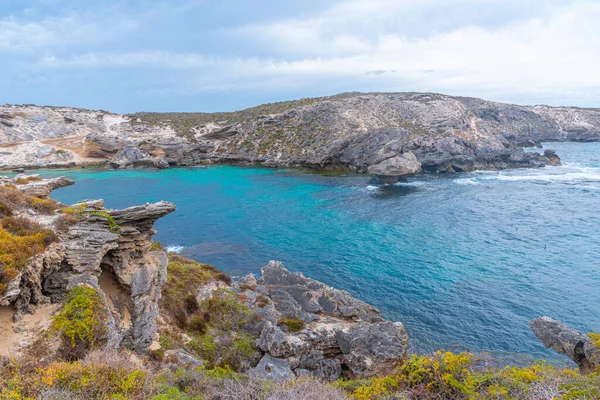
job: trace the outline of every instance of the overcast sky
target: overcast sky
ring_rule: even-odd
[[[150,111],[213,111],[238,109],[269,102],[352,91],[431,91],[522,104],[574,105],[600,107],[600,1],[564,0],[240,0],[84,0],[0,0],[0,102],[74,106],[119,112]]]

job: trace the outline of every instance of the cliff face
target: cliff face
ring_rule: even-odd
[[[62,301],[73,288],[80,285],[87,285],[99,290],[110,312],[108,320],[108,346],[116,348],[124,344],[137,351],[144,352],[154,339],[161,288],[167,277],[167,255],[152,245],[153,225],[157,219],[174,211],[175,207],[172,203],[161,202],[117,210],[105,209],[102,200],[79,203],[56,211],[51,208],[45,213],[37,212],[24,203],[22,207],[11,207],[10,216],[0,220],[5,235],[16,238],[2,250],[9,254],[7,265],[1,265],[0,275],[5,276],[10,266],[15,270],[0,297],[0,305],[6,307],[10,306],[14,312],[13,320],[18,321],[26,314],[34,312],[37,306]],[[52,189],[74,183],[64,178],[28,181],[30,177],[19,176],[15,178],[0,178],[0,185],[7,194],[3,199],[9,201],[17,197],[17,191],[27,196],[34,188],[36,194],[45,193],[44,197],[22,197],[34,205],[43,200],[51,202],[47,197]],[[6,222],[8,218],[24,227],[34,223],[39,232],[52,232],[52,241],[23,264],[17,264],[10,256],[21,251],[11,243],[23,244],[19,241],[26,236],[22,229],[16,229]]]
[[[237,112],[223,113],[141,113],[126,116],[86,110],[29,106],[0,106],[0,167],[67,165],[91,163],[110,164],[117,167],[187,165],[209,162],[249,162],[273,166],[339,167],[382,175],[396,176],[420,171],[447,172],[478,169],[540,166],[559,161],[551,154],[542,155],[522,152],[522,145],[535,145],[542,141],[556,140],[591,141],[600,140],[600,110],[568,107],[522,106],[504,104],[475,99],[423,93],[353,94],[269,104]]]

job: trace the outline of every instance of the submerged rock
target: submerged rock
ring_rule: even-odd
[[[585,374],[594,372],[596,367],[600,361],[600,350],[594,347],[590,338],[583,333],[579,332],[557,320],[544,316],[530,321],[529,325],[534,334],[542,343],[547,348],[551,348],[560,353],[565,354],[578,365],[581,373]]]

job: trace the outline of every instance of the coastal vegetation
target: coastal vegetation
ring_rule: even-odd
[[[62,340],[62,346],[65,358],[75,360],[80,359],[91,350],[103,344],[106,338],[107,331],[106,327],[108,315],[108,311],[105,307],[102,297],[95,288],[85,286],[77,286],[71,290],[59,314],[54,317],[51,329],[55,333],[59,333]]]
[[[546,399],[587,400],[600,398],[600,377],[598,373],[582,376],[576,370],[556,368],[542,362],[526,367],[487,368],[479,366],[475,355],[465,353],[438,352],[432,355],[413,355],[396,370],[385,375],[368,379],[346,379],[330,382],[304,377],[282,382],[250,378],[227,367],[203,368],[180,367],[173,369],[161,369],[156,365],[135,363],[126,354],[103,350],[94,350],[81,360],[73,362],[60,361],[39,365],[35,368],[20,364],[15,360],[4,360],[0,377],[0,399],[16,399],[50,398],[117,399],[244,399],[252,400],[305,399],[344,399],[367,400],[399,399],[430,400],[468,400],[473,399],[506,400],[510,399],[529,400]]]
[[[42,199],[24,194],[15,188],[8,186],[0,186],[0,250],[0,293],[5,290],[9,282],[19,274],[33,256],[42,253],[51,244],[58,240],[54,232],[27,218],[20,216],[15,216],[17,210],[28,207],[32,207],[42,213],[50,213],[57,207],[55,201],[48,199]]]

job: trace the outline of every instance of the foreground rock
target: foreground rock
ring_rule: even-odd
[[[105,209],[102,199],[73,205],[62,212],[55,211],[45,215],[31,215],[23,210],[12,210],[21,218],[27,218],[55,231],[57,239],[41,253],[29,260],[28,264],[9,283],[0,297],[0,303],[5,306],[11,306],[14,311],[14,320],[19,321],[25,313],[33,313],[39,305],[61,302],[74,287],[84,284],[94,287],[99,291],[111,313],[107,322],[108,330],[108,345],[115,348],[125,345],[139,352],[145,352],[156,334],[156,320],[161,289],[167,277],[167,255],[153,246],[154,224],[157,219],[174,211],[176,206],[167,202],[160,202],[116,210]],[[14,187],[24,193],[47,196],[54,188],[74,183],[64,177],[44,180],[37,179],[31,183],[17,184],[20,179],[27,181],[25,177],[0,179],[0,185],[15,183]],[[59,230],[55,224],[66,218]]]
[[[318,168],[340,168],[380,175],[386,181],[422,170],[426,172],[449,172],[541,166],[560,162],[556,155],[523,152],[522,146],[537,146],[543,141],[600,141],[600,110],[573,107],[519,106],[485,101],[480,99],[424,93],[348,93],[342,95],[269,104],[231,113],[140,113],[128,116],[81,109],[8,105],[0,107],[0,168],[59,166],[94,164],[112,165],[119,168],[141,166],[161,167],[217,162],[238,162],[274,166],[302,166]]]
[[[544,316],[530,321],[529,326],[533,332],[546,348],[552,348],[561,354],[565,354],[577,364],[582,374],[593,373],[597,365],[600,365],[600,349],[594,347],[591,338],[584,334],[575,330],[559,321]]]
[[[349,370],[352,375],[363,377],[373,376],[381,369],[392,368],[406,358],[408,346],[408,337],[402,323],[385,321],[373,306],[356,299],[346,292],[332,288],[322,283],[289,271],[280,262],[272,261],[262,271],[262,277],[257,280],[251,275],[234,284],[234,289],[244,300],[247,305],[261,316],[261,322],[254,329],[258,336],[258,345],[265,354],[264,363],[272,363],[272,357],[282,360],[277,362],[277,368],[284,377],[288,367],[298,376],[309,375],[331,380],[339,378],[343,370]],[[254,371],[258,374],[265,367],[260,364]]]

